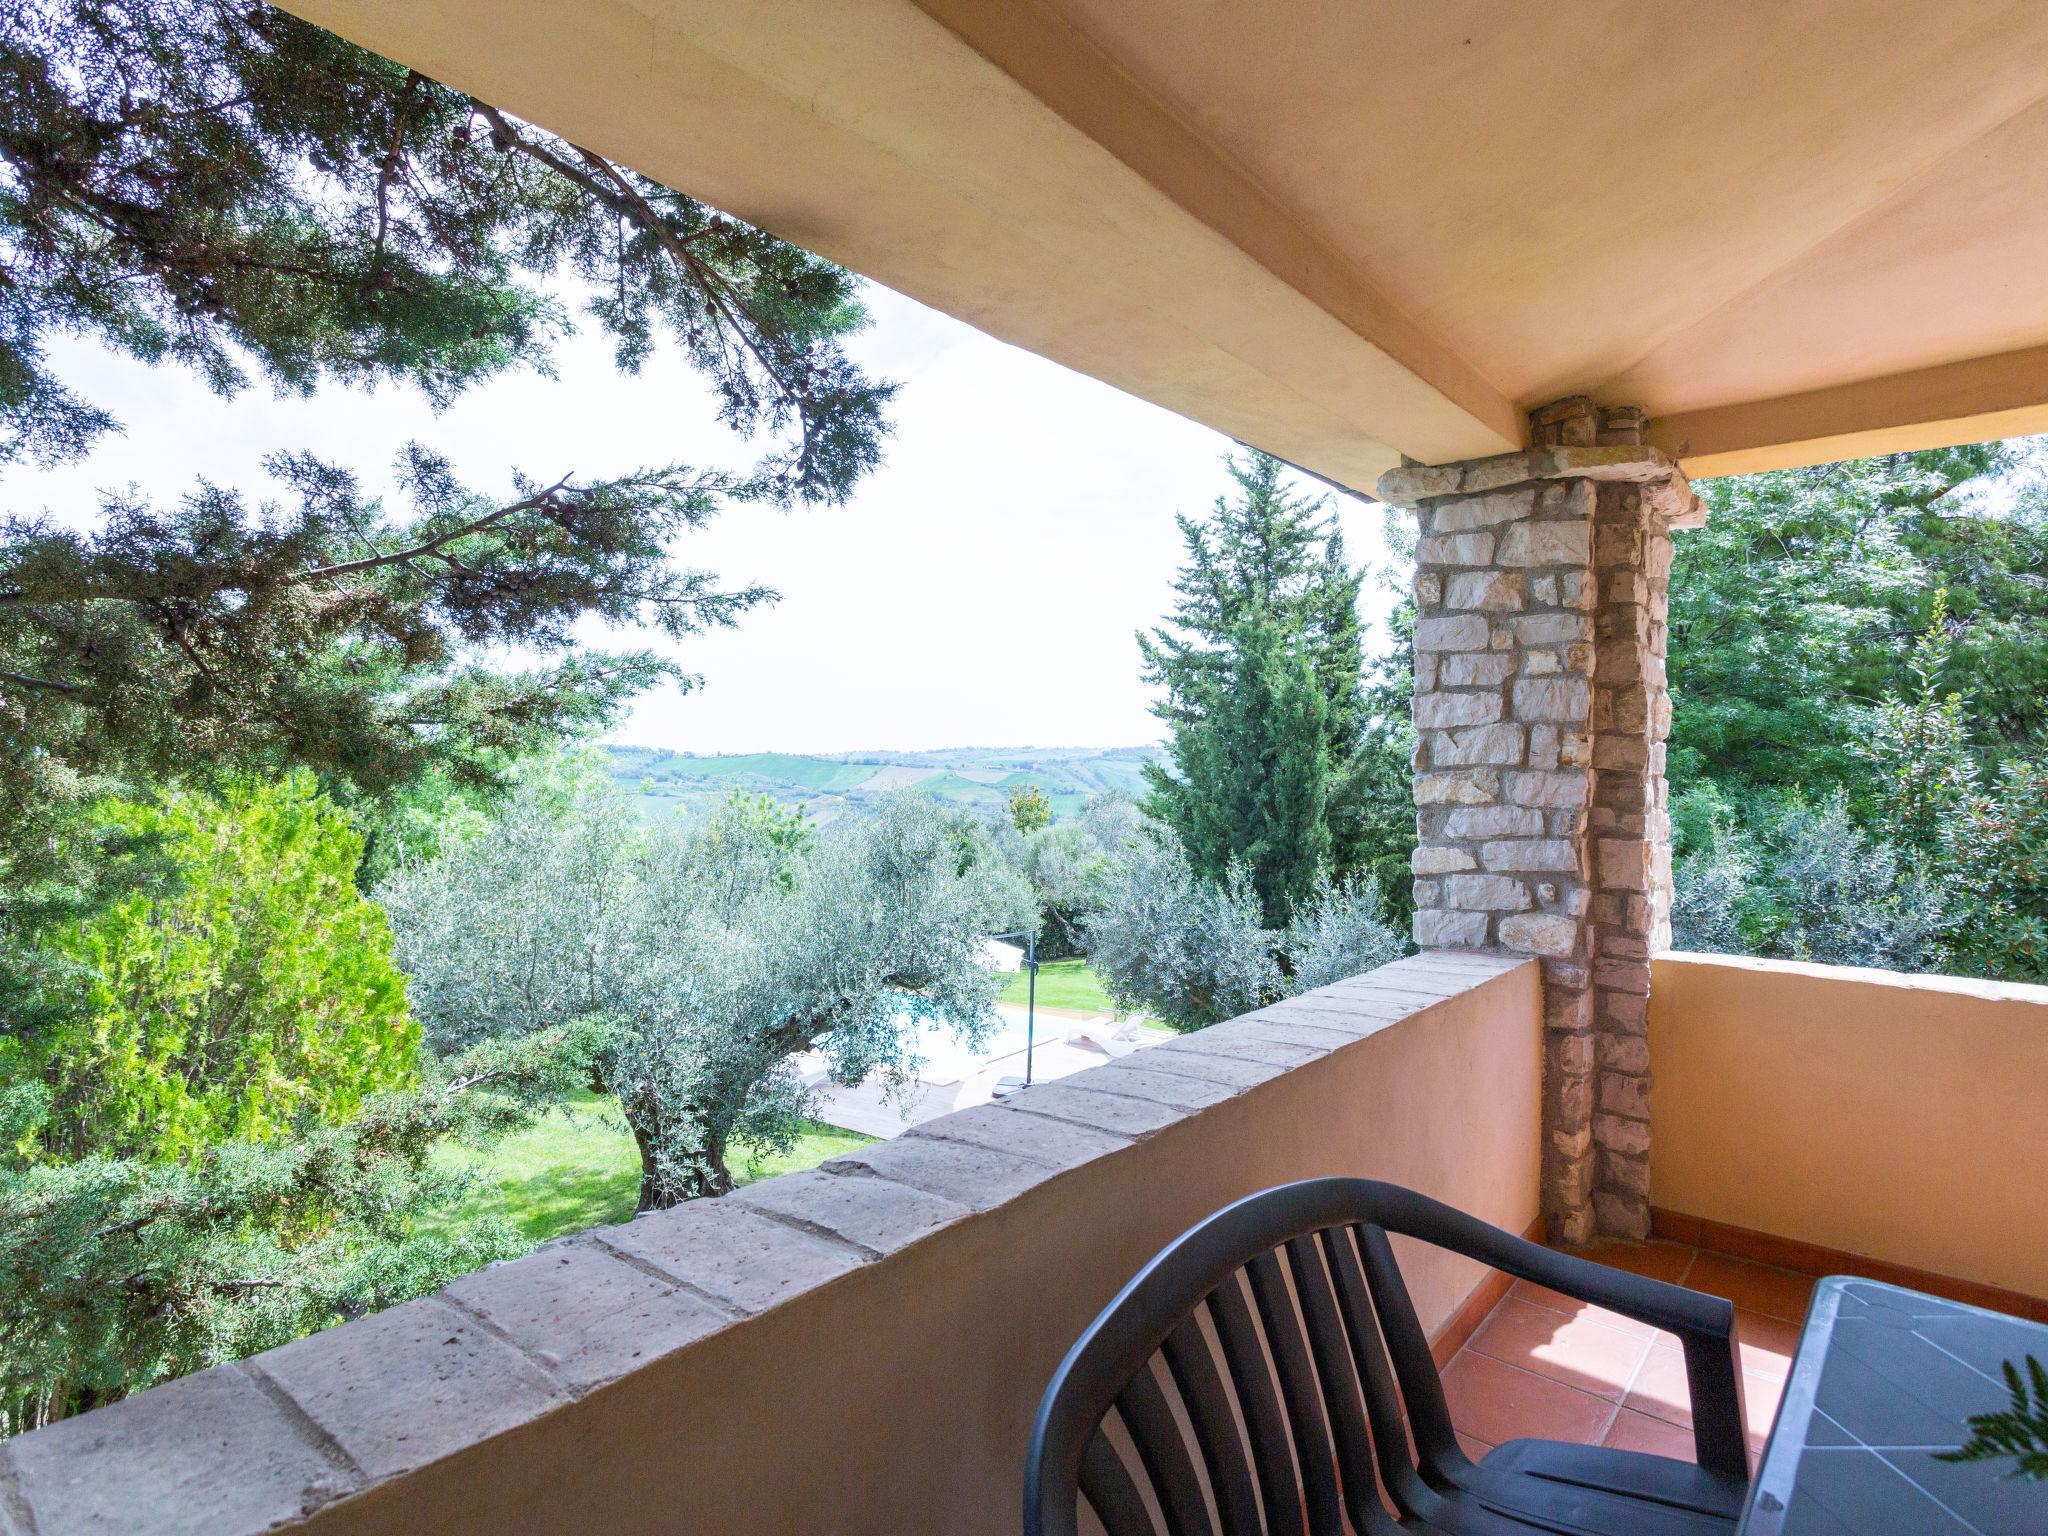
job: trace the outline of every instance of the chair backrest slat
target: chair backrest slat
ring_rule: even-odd
[[[1371,1440],[1360,1395],[1351,1342],[1339,1314],[1315,1235],[1304,1235],[1286,1243],[1289,1266],[1322,1389],[1323,1404],[1333,1430],[1336,1459],[1353,1527],[1363,1531],[1379,1508],[1379,1491],[1370,1456]]]
[[[1162,1349],[1189,1415],[1225,1536],[1261,1530],[1261,1518],[1244,1436],[1216,1364],[1210,1342],[1200,1326],[1199,1314],[1192,1314],[1170,1333]]]
[[[1410,1429],[1419,1445],[1434,1449],[1455,1448],[1456,1442],[1449,1411],[1427,1342],[1396,1261],[1387,1232],[1376,1224],[1364,1223],[1356,1231],[1372,1300],[1397,1376],[1405,1385],[1403,1400]]]
[[[1122,1459],[1105,1436],[1099,1433],[1090,1438],[1084,1450],[1079,1472],[1079,1487],[1108,1536],[1158,1536],[1143,1500]]]
[[[1341,1508],[1334,1470],[1331,1436],[1303,1337],[1302,1327],[1279,1262],[1271,1250],[1255,1256],[1246,1267],[1279,1381],[1289,1423],[1293,1430],[1297,1467],[1305,1495],[1310,1536],[1343,1536]]]
[[[1209,1303],[1253,1450],[1268,1531],[1292,1536],[1304,1528],[1304,1516],[1286,1426],[1273,1384],[1272,1373],[1245,1297],[1239,1273],[1231,1273],[1210,1297]]]
[[[1358,1257],[1357,1228],[1326,1227],[1320,1234],[1353,1351],[1354,1367],[1364,1388],[1376,1459],[1382,1478],[1399,1499],[1419,1478],[1410,1456],[1403,1406]]]
[[[1182,1429],[1159,1384],[1150,1361],[1131,1378],[1117,1398],[1117,1406],[1165,1517],[1169,1536],[1212,1536],[1213,1528]]]

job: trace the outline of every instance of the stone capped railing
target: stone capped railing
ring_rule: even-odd
[[[122,1531],[236,1536],[283,1527],[337,1533],[651,1531],[911,1533],[1009,1529],[1031,1414],[1056,1361],[1106,1299],[1162,1244],[1228,1200],[1287,1179],[1335,1173],[1394,1178],[1519,1232],[1536,1216],[1540,1013],[1535,966],[1508,958],[1432,954],[1409,959],[993,1104],[945,1116],[815,1169],[577,1236],[468,1276],[435,1295],[155,1389],[0,1446],[0,1534],[14,1536]],[[1448,1319],[1484,1276],[1470,1262],[1420,1248],[1404,1255],[1426,1327]]]

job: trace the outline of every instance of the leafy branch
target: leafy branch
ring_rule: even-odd
[[[2026,1357],[2026,1377],[2011,1360],[2003,1363],[2002,1370],[2010,1397],[2009,1409],[1971,1416],[1968,1420],[1972,1438],[1956,1450],[1937,1453],[1934,1459],[1957,1464],[2011,1458],[2017,1463],[2010,1476],[2048,1482],[2048,1370],[2031,1354]]]

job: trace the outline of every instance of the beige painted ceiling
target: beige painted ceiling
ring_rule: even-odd
[[[1573,392],[1650,411],[1653,438],[1705,474],[2048,428],[2048,0],[1043,0],[291,0],[302,14],[1020,344],[1362,489],[1403,454],[1430,462],[1500,451],[1520,441],[1524,409]]]

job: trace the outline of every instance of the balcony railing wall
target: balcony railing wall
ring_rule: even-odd
[[[457,1532],[963,1533],[1014,1530],[1029,1422],[1052,1368],[1086,1323],[1149,1256],[1196,1220],[1246,1192],[1300,1177],[1347,1173],[1400,1181],[1517,1232],[1537,1215],[1542,1008],[1534,962],[1470,955],[1420,956],[1015,1097],[941,1119],[849,1159],[551,1246],[429,1298],[161,1388],[11,1442],[0,1456],[0,1532],[31,1511],[38,1536],[112,1530],[236,1535],[282,1526],[341,1533]],[[1408,1250],[1403,1259],[1425,1327],[1439,1329],[1489,1278],[1478,1265],[1433,1251]]]
[[[1958,1293],[2012,1311],[2048,1294],[2048,988],[1718,956],[1667,954],[1655,960],[1649,1016],[1655,1131],[1651,1192],[1659,1223],[1675,1236],[1689,1237],[1685,1217],[1776,1239],[1782,1247],[1752,1254],[1801,1268],[1842,1266],[1839,1255],[1802,1255],[1801,1248],[1826,1249],[2020,1295]]]

